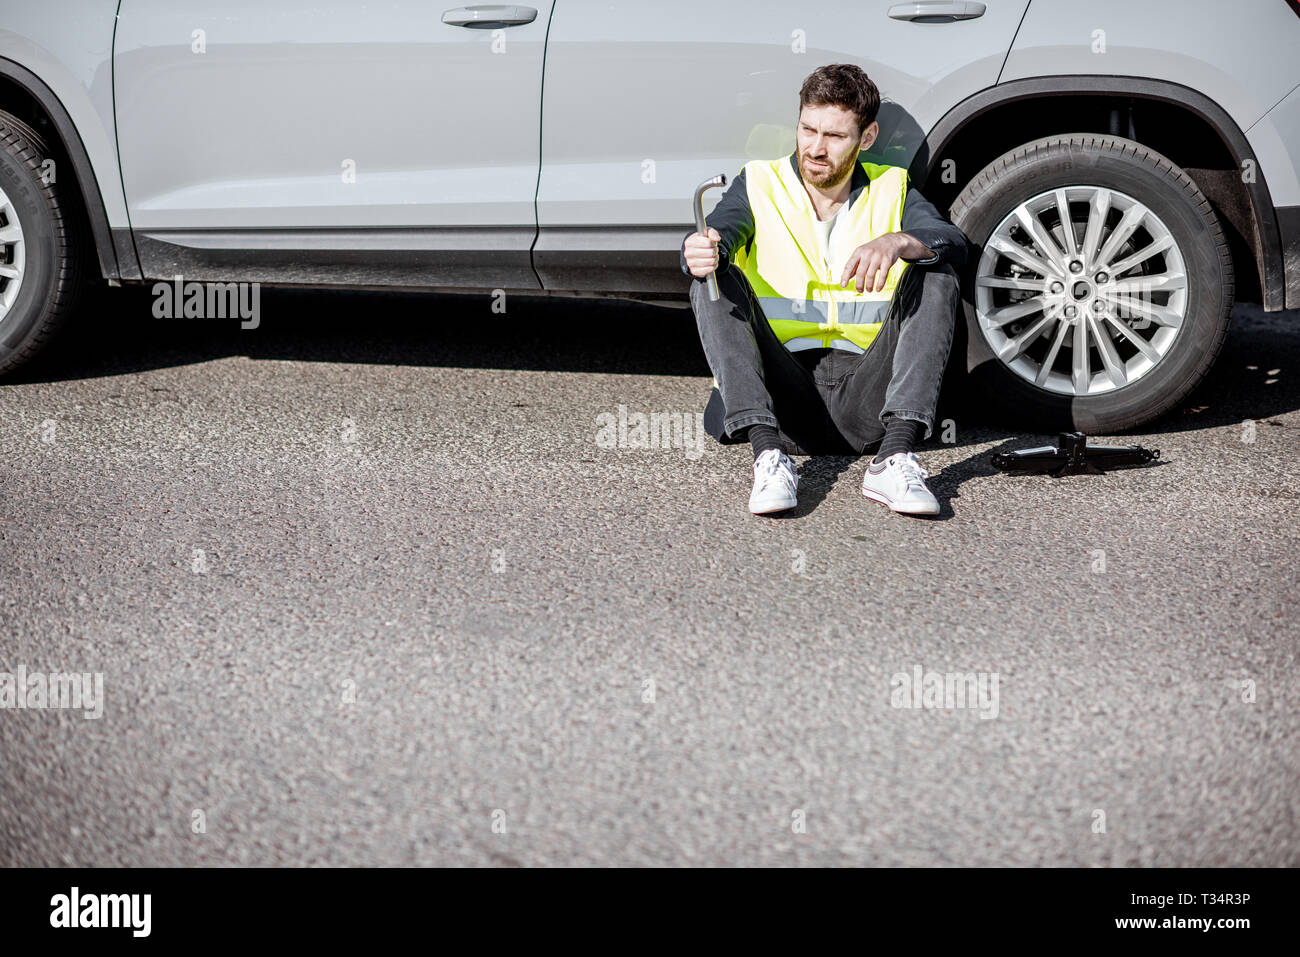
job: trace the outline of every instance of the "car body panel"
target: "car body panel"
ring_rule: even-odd
[[[1275,209],[1284,268],[1285,294],[1284,304],[1286,309],[1300,309],[1300,172],[1300,87],[1292,91],[1246,132],[1267,180],[1276,205]]]
[[[1128,0],[1033,0],[1012,46],[1001,80],[1062,74],[1142,76],[1168,81],[1199,90],[1220,105],[1245,131],[1300,82],[1300,20],[1283,0],[1246,0],[1228,5],[1218,0],[1180,0],[1176,3],[1135,2]]]
[[[539,234],[533,261],[545,287],[569,289],[681,290],[678,245],[691,220],[689,200],[699,182],[719,172],[734,176],[748,159],[777,157],[793,150],[800,84],[816,64],[855,61],[868,72],[881,90],[880,136],[865,158],[907,167],[931,125],[958,101],[996,82],[1027,1],[991,3],[981,18],[943,23],[919,23],[889,18],[890,0],[830,0],[811,9],[792,4],[746,8],[672,0],[646,5],[615,5],[595,0],[558,0],[548,40],[542,114],[542,168],[537,201]],[[706,212],[718,199],[710,193]]]
[[[33,75],[68,116],[72,129],[61,132],[78,136],[93,182],[82,185],[98,194],[106,229],[130,227],[120,177],[115,136],[112,79],[112,51],[117,0],[60,0],[56,15],[51,15],[54,6],[25,0],[0,0],[0,59]],[[139,276],[128,242],[125,256],[114,256],[110,241],[99,253],[106,275]],[[30,90],[41,101],[46,97]],[[9,74],[0,63],[0,73]]]
[[[1276,206],[1300,206],[1300,109],[1300,85],[1244,132],[1266,177],[1271,197]]]
[[[499,270],[486,263],[476,278],[485,284],[536,285],[527,254],[535,235],[542,63],[550,2],[538,3],[534,22],[496,32],[441,23],[443,5],[414,0],[362,5],[348,0],[222,0],[123,0],[117,39],[116,91],[122,175],[134,230],[185,247],[192,231],[399,229],[418,232],[410,240],[432,259],[467,242],[498,258]],[[214,239],[232,247],[257,248],[256,233]],[[159,263],[142,248],[147,272],[158,273]],[[441,240],[417,234],[445,230]],[[277,249],[294,240],[281,234]]]

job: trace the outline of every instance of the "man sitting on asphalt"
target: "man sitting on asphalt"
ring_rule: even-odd
[[[796,151],[782,159],[747,162],[707,219],[707,235],[692,231],[682,243],[682,269],[694,279],[690,294],[705,355],[715,380],[705,414],[705,429],[723,444],[749,439],[754,452],[754,483],[748,507],[755,515],[783,511],[797,505],[797,474],[790,454],[863,454],[878,446],[863,478],[862,493],[902,514],[938,514],[939,508],[913,447],[933,433],[935,407],[951,345],[960,293],[957,271],[967,256],[967,238],[909,185],[905,168],[859,161],[878,134],[879,91],[855,64],[830,64],[813,71],[801,86]],[[716,270],[720,300],[709,301],[704,280]]]

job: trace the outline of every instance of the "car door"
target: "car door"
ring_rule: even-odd
[[[408,0],[219,0],[122,0],[115,41],[114,87],[122,175],[130,219],[146,277],[243,278],[296,282],[538,288],[528,254],[535,237],[542,61],[551,0],[504,8]]]
[[[724,4],[666,0],[651,4],[613,4],[599,0],[558,0],[549,33],[542,115],[542,169],[538,195],[539,232],[533,263],[547,289],[682,292],[678,253],[682,235],[691,225],[690,201],[697,184],[719,172],[734,176],[748,159],[777,157],[793,151],[800,84],[817,66],[836,62],[856,62],[874,79],[885,101],[879,116],[881,135],[865,159],[908,166],[929,128],[955,103],[995,82],[1029,0],[898,3],[887,0],[827,0],[817,3]],[[721,193],[706,193],[706,213]]]

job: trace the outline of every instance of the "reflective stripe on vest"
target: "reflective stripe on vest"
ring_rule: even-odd
[[[858,246],[887,233],[901,231],[901,217],[909,179],[906,168],[861,162],[870,180],[850,207],[839,212],[840,219],[832,233],[828,258],[823,258],[813,230],[816,213],[806,189],[792,167],[789,155],[776,160],[754,160],[745,165],[747,193],[754,218],[754,239],[749,249],[737,251],[734,261],[748,279],[777,338],[783,343],[794,338],[818,338],[829,347],[829,341],[845,338],[865,350],[878,334],[897,285],[909,264],[900,259],[889,270],[883,290],[858,293],[854,285],[840,286],[832,269],[841,269]]]

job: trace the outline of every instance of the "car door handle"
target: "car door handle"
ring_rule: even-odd
[[[490,29],[508,26],[522,25],[533,22],[537,16],[537,10],[531,7],[510,5],[475,5],[452,9],[444,12],[442,22],[446,24],[476,29]]]
[[[977,18],[985,13],[986,7],[984,3],[967,0],[920,0],[920,2],[902,3],[889,7],[887,13],[890,18],[898,20],[925,22],[947,22]]]

